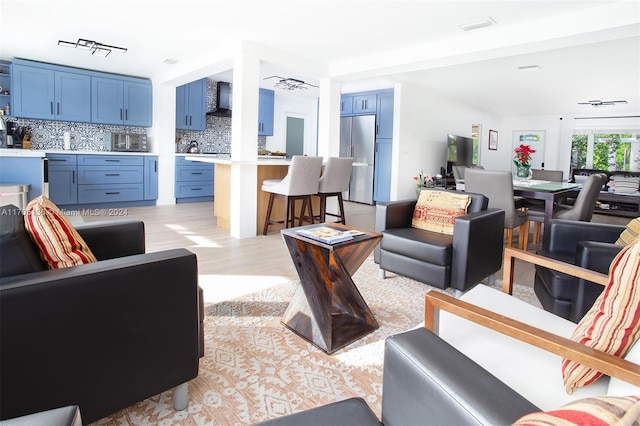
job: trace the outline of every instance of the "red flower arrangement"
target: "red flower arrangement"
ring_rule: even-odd
[[[514,164],[518,167],[525,166],[530,166],[531,154],[535,153],[536,151],[532,149],[530,145],[522,144],[514,150],[515,154],[514,160]]]

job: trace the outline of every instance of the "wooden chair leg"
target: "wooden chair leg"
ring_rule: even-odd
[[[314,219],[312,204],[311,196],[309,195],[304,198],[305,205],[306,204],[307,204],[310,221],[311,224],[315,224]]]
[[[506,230],[507,236],[507,247],[511,247],[512,245],[513,233],[513,229],[508,229]]]
[[[339,212],[341,220],[341,223],[346,225],[346,217],[345,217],[343,201],[342,193],[338,193],[338,198]]]
[[[533,243],[538,243],[540,242],[541,232],[542,223],[540,222],[534,222],[533,239]]]
[[[528,249],[528,240],[530,223],[527,221],[519,227],[519,241],[518,248],[521,250],[527,251]]]
[[[326,209],[327,195],[325,194],[318,194],[320,198],[320,210],[319,219],[320,223],[325,223],[326,221]]]
[[[274,198],[274,194],[270,192],[270,194],[266,216],[264,225],[263,230],[263,235],[267,235],[268,227],[270,222],[270,218],[272,210]]]

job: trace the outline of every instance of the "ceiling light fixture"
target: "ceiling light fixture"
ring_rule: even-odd
[[[104,57],[108,56],[112,50],[119,51],[123,53],[127,52],[126,48],[103,44],[92,40],[84,39],[78,39],[78,42],[71,42],[59,40],[57,45],[66,47],[75,48],[85,49],[90,51],[92,55]]]
[[[609,101],[594,100],[590,100],[586,102],[580,102],[577,104],[582,105],[590,105],[596,108],[607,106],[613,106],[617,104],[625,104],[629,103],[625,100]]]
[[[477,29],[492,26],[498,23],[490,17],[480,19],[462,24],[459,25],[460,28],[465,31],[468,31]]]
[[[518,69],[520,71],[537,71],[541,69],[542,67],[538,65],[529,65],[525,66],[519,66]]]
[[[318,86],[307,83],[301,80],[296,79],[292,78],[287,78],[276,76],[271,76],[264,79],[264,80],[269,79],[276,78],[280,80],[276,83],[275,83],[274,87],[284,90],[300,90],[304,89],[305,91],[309,87],[318,87]]]

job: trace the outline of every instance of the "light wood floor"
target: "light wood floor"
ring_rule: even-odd
[[[207,303],[223,300],[273,285],[298,279],[296,271],[277,227],[271,227],[272,231],[266,236],[260,235],[252,238],[238,239],[231,237],[226,229],[216,226],[212,202],[162,206],[122,208],[123,215],[118,217],[138,218],[145,222],[147,251],[151,252],[173,248],[186,248],[197,254],[201,287],[205,288],[205,296]],[[345,202],[347,224],[366,230],[373,231],[375,207],[359,203]],[[525,285],[532,285],[534,273],[533,266],[518,262],[515,268],[515,282]],[[594,215],[593,221],[627,225],[629,219],[602,215]],[[116,216],[94,215],[85,215],[82,220],[92,221],[118,218]],[[255,277],[255,280],[247,280],[247,276]],[[529,250],[534,250],[540,246],[532,246]],[[497,278],[501,278],[501,272],[497,272]]]

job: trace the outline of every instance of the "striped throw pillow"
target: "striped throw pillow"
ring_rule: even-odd
[[[623,358],[640,336],[640,238],[638,238],[621,250],[611,264],[609,274],[609,282],[592,307],[578,324],[571,337],[575,341],[595,349]],[[579,387],[586,386],[596,380],[603,374],[572,360],[564,359],[562,363],[562,373],[566,391],[570,394]]]
[[[532,425],[561,426],[608,425],[630,425],[635,424],[640,416],[640,396],[602,396],[580,399],[565,405],[559,409],[545,412],[537,412],[526,415],[512,424],[517,426]]]
[[[618,239],[615,244],[622,245],[628,245],[640,235],[640,217],[632,220],[628,223],[624,231],[620,235]]]
[[[54,203],[44,196],[40,196],[29,203],[26,208],[25,217],[25,227],[34,243],[38,247],[41,256],[50,269],[55,269],[69,267],[98,261],[82,238]]]

